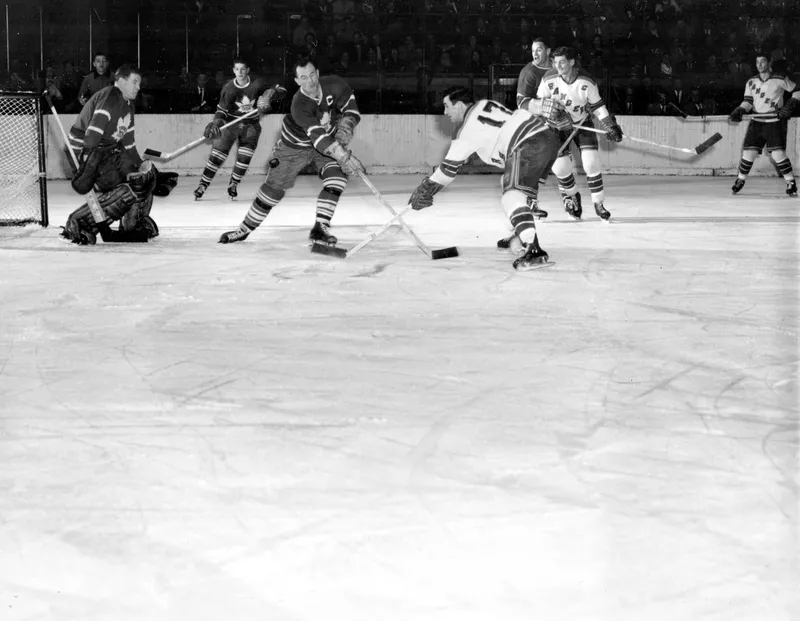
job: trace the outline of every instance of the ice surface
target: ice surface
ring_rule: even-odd
[[[494,245],[507,232],[496,176],[463,176],[437,196],[434,208],[407,216],[417,233],[433,248],[458,244],[462,257],[431,262],[396,227],[348,261],[309,253],[306,243],[319,181],[306,176],[244,244],[217,245],[218,235],[240,223],[260,180],[251,173],[234,204],[226,199],[227,176],[221,173],[201,203],[191,200],[197,178],[182,178],[172,197],[157,200],[153,212],[162,236],[147,245],[71,246],[56,236],[76,200],[64,181],[50,183],[52,228],[0,229],[0,616],[3,620],[158,621],[336,620],[357,621],[792,621],[800,618],[798,543],[798,231],[800,200],[784,198],[781,180],[752,178],[740,196],[730,196],[731,179],[606,177],[611,225],[598,221],[583,186],[585,223],[569,221],[552,186],[544,189],[541,204],[552,216],[539,225],[541,242],[557,266],[520,275]],[[391,216],[359,181],[350,182],[333,225],[344,246],[353,246]],[[400,208],[420,177],[384,176],[372,180]]]

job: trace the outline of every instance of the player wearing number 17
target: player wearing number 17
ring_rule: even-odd
[[[445,113],[454,125],[461,125],[456,138],[452,142],[443,161],[430,177],[426,177],[410,197],[409,202],[416,211],[432,205],[434,195],[454,180],[460,168],[473,153],[488,164],[503,169],[501,204],[516,234],[516,243],[509,244],[512,250],[521,248],[520,255],[512,264],[516,270],[529,270],[550,265],[548,254],[539,245],[533,210],[536,204],[540,179],[545,178],[559,147],[558,135],[543,118],[533,116],[523,108],[513,112],[494,100],[481,100],[474,102],[471,92],[462,87],[450,87],[443,92]]]
[[[610,141],[619,142],[623,136],[621,129],[607,109],[601,97],[595,80],[581,69],[575,68],[575,53],[571,47],[558,47],[553,52],[554,68],[547,72],[540,83],[536,98],[529,101],[528,110],[534,114],[540,114],[543,100],[552,99],[561,104],[570,116],[573,124],[591,126],[590,118],[593,113],[602,124]],[[581,157],[596,214],[603,220],[609,220],[611,215],[604,207],[605,197],[601,167],[599,160],[597,134],[578,130],[572,139],[580,148]],[[556,159],[552,169],[557,178],[564,200],[565,211],[575,219],[580,219],[582,210],[580,194],[577,190],[573,173],[574,168],[569,150],[565,149],[563,154]],[[562,140],[566,141],[570,136],[570,132],[562,131]]]

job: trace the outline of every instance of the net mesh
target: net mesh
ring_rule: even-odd
[[[37,102],[35,97],[18,95],[11,93],[0,93],[0,225],[23,225],[33,223],[45,224],[42,194],[40,187],[44,180],[40,173],[39,147],[41,138]]]

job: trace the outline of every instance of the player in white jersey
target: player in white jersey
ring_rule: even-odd
[[[606,130],[608,139],[618,143],[623,137],[621,129],[607,109],[601,97],[595,80],[581,69],[575,68],[575,53],[571,47],[559,47],[553,52],[554,68],[545,74],[539,86],[537,97],[529,102],[529,110],[536,115],[543,100],[552,98],[561,102],[575,125],[593,126],[591,118],[593,113]],[[572,141],[580,147],[581,156],[596,214],[602,219],[607,221],[611,215],[604,207],[604,193],[602,173],[598,152],[598,141],[595,133],[577,131]],[[581,196],[576,187],[573,173],[574,169],[569,149],[565,149],[562,155],[557,158],[553,167],[564,200],[565,210],[577,220],[582,216]],[[561,137],[563,141],[569,140],[570,135],[564,131]]]
[[[786,193],[790,196],[797,196],[797,187],[791,163],[786,153],[788,118],[790,118],[800,98],[800,92],[794,92],[797,87],[793,81],[772,70],[769,59],[759,54],[756,59],[757,75],[749,79],[745,87],[743,102],[729,114],[729,119],[734,122],[740,122],[744,113],[767,114],[776,114],[769,118],[752,118],[749,122],[743,144],[742,153],[738,168],[738,176],[732,188],[733,193],[737,194],[743,187],[754,162],[764,147],[786,182]],[[784,105],[784,93],[790,94]]]
[[[513,251],[521,251],[512,264],[516,270],[536,269],[550,264],[548,255],[539,245],[534,215],[528,203],[529,196],[536,205],[540,178],[546,177],[559,147],[558,136],[542,118],[534,116],[525,110],[512,111],[496,101],[483,99],[475,102],[470,91],[462,87],[452,87],[445,90],[443,101],[446,114],[454,125],[461,125],[442,162],[430,177],[426,177],[411,195],[409,202],[416,211],[432,205],[434,195],[454,180],[460,168],[474,152],[486,163],[503,169],[501,204],[516,233],[517,243],[510,245]]]

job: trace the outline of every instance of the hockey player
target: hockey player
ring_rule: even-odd
[[[530,101],[527,109],[536,115],[544,99],[557,99],[565,108],[575,125],[582,124],[590,126],[592,113],[601,122],[609,140],[616,142],[622,141],[623,132],[604,104],[594,79],[581,69],[575,68],[575,53],[571,47],[560,47],[553,51],[554,68],[547,72],[540,83],[537,94],[538,98]],[[577,131],[571,140],[580,147],[582,161],[596,214],[606,222],[612,216],[604,207],[604,192],[602,175],[598,152],[598,141],[595,133]],[[562,155],[556,158],[552,171],[557,177],[567,213],[576,219],[580,219],[582,214],[581,196],[577,190],[573,173],[574,168],[569,150],[565,149]],[[562,132],[562,141],[569,139],[569,133]]]
[[[321,77],[315,65],[306,58],[301,58],[294,65],[295,81],[300,87],[293,97],[289,113],[284,118],[279,139],[274,147],[268,173],[243,221],[236,230],[224,233],[218,242],[227,243],[242,241],[259,226],[293,185],[301,171],[311,163],[315,166],[323,186],[317,198],[315,223],[309,235],[309,242],[335,245],[338,239],[330,233],[329,227],[340,197],[346,186],[348,177],[365,172],[364,166],[347,148],[353,136],[354,130],[360,120],[360,115],[352,89],[342,78],[333,75]]]
[[[78,154],[79,167],[70,184],[80,194],[87,194],[93,189],[97,191],[97,199],[106,219],[102,226],[121,219],[119,235],[113,241],[144,241],[158,235],[158,228],[150,215],[157,172],[150,162],[143,162],[137,150],[134,132],[134,101],[141,85],[141,71],[130,65],[123,65],[116,71],[114,84],[102,89],[89,98],[69,132],[70,147]],[[81,245],[95,245],[98,229],[88,205],[84,204],[69,216],[61,236]]]
[[[729,114],[729,119],[734,122],[741,122],[743,114],[751,112],[758,114],[776,114],[768,118],[752,118],[749,122],[744,139],[741,157],[738,168],[738,176],[732,187],[733,195],[741,191],[756,159],[764,147],[786,182],[786,193],[790,196],[797,196],[797,187],[791,162],[786,153],[788,120],[797,106],[800,98],[800,92],[795,92],[796,86],[794,82],[780,73],[772,71],[769,59],[762,55],[756,57],[757,75],[749,79],[745,87],[743,102]],[[784,104],[784,93],[791,94]]]
[[[223,130],[219,129],[225,124],[252,111],[256,103],[260,100],[259,111],[264,114],[270,110],[272,100],[281,100],[286,94],[286,90],[278,84],[268,88],[266,83],[260,79],[251,80],[249,64],[238,57],[233,64],[234,79],[226,83],[221,90],[219,102],[213,120],[206,126],[204,134],[206,138],[213,140],[213,145],[198,186],[194,192],[195,200],[201,199],[219,169],[224,163],[234,143],[238,141],[236,159],[228,186],[228,194],[231,201],[238,197],[238,185],[246,173],[256,149],[262,128],[257,114]],[[266,97],[260,98],[266,93]]]
[[[524,66],[520,73],[518,80],[516,102],[518,108],[528,109],[529,100],[537,98],[538,87],[545,73],[553,67],[550,58],[550,49],[542,38],[535,38],[531,45],[532,61]],[[536,218],[544,218],[548,217],[548,212],[540,208],[537,203],[531,203],[530,205]],[[498,243],[499,247],[508,247],[503,245],[511,241],[513,235]]]
[[[535,206],[540,178],[545,178],[560,145],[557,132],[550,128],[567,129],[570,125],[569,117],[557,100],[550,99],[541,106],[541,117],[532,115],[524,109],[512,111],[495,101],[485,99],[474,102],[471,92],[462,87],[450,87],[443,92],[445,113],[454,125],[461,125],[457,136],[452,142],[444,159],[430,177],[426,177],[411,195],[409,202],[416,211],[433,205],[433,196],[454,180],[460,168],[473,153],[486,163],[503,169],[501,204],[515,231],[516,241],[509,246],[513,250],[522,249],[512,265],[518,270],[528,270],[549,265],[548,255],[539,244],[533,211],[527,202],[529,198]]]

